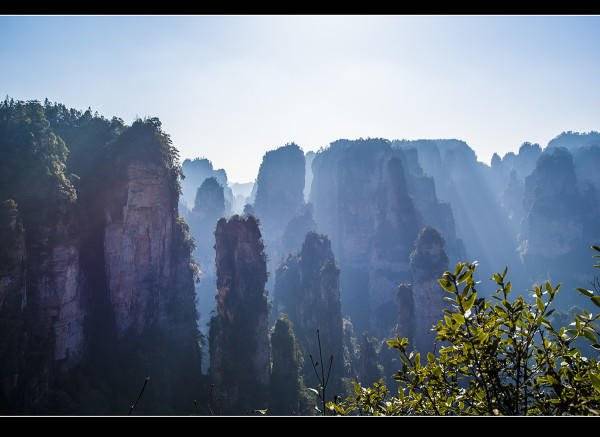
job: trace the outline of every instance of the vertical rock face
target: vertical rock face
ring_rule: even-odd
[[[189,209],[194,208],[195,197],[198,189],[207,178],[214,177],[224,189],[224,193],[227,213],[233,205],[234,199],[232,190],[228,185],[228,180],[227,175],[224,169],[214,169],[212,162],[207,159],[201,159],[197,158],[192,160],[188,159],[184,160],[182,164],[182,171],[185,178],[182,180],[182,203]]]
[[[436,334],[430,330],[443,316],[443,310],[444,306],[443,293],[437,281],[448,268],[448,258],[444,250],[445,242],[441,235],[434,229],[430,227],[425,227],[421,231],[416,242],[415,249],[411,254],[411,269],[413,277],[412,298],[414,309],[414,343],[418,351],[422,353],[433,350],[433,345]]]
[[[304,198],[307,203],[309,200],[312,182],[313,177],[312,164],[315,156],[315,152],[310,151],[305,154],[305,164],[306,162],[305,171],[304,197]]]
[[[199,265],[201,273],[199,280],[196,285],[197,309],[199,316],[199,326],[202,333],[207,334],[207,327],[210,320],[210,315],[215,307],[215,298],[214,300],[216,278],[214,248],[215,244],[215,232],[217,221],[225,215],[225,201],[223,188],[214,177],[208,177],[198,189],[193,210],[189,214],[187,219],[195,242],[194,259]],[[203,351],[206,358],[208,351]]]
[[[382,367],[378,362],[379,353],[378,348],[379,345],[377,339],[373,337],[369,337],[365,334],[363,334],[361,339],[360,348],[360,353],[358,363],[358,379],[363,385],[370,386],[384,377]]]
[[[27,172],[9,175],[8,183],[0,183],[0,199],[11,199],[0,208],[0,360],[0,410],[11,413],[124,413],[147,375],[152,380],[137,411],[144,412],[190,411],[189,403],[198,390],[199,351],[194,302],[193,267],[190,260],[191,243],[185,225],[177,216],[179,170],[168,136],[162,132],[158,119],[134,122],[130,127],[59,106],[26,103],[0,108],[9,117],[0,117],[4,121],[21,113],[33,113],[39,120],[34,124],[17,124],[16,129],[30,133],[23,138],[32,138],[32,144],[17,143],[13,154],[17,162],[29,159],[27,165],[38,177]],[[0,141],[6,141],[6,128],[0,123]],[[79,176],[71,175],[72,183],[64,174],[76,168]],[[67,161],[69,146],[75,150],[73,161]],[[28,147],[35,147],[39,153],[28,156]],[[58,130],[68,139],[67,144],[56,134]],[[104,136],[97,133],[114,129],[112,134]]]
[[[370,325],[375,332],[381,336],[387,335],[396,318],[393,304],[395,299],[394,292],[399,282],[409,279],[409,255],[423,219],[416,209],[408,191],[402,163],[399,158],[392,158],[387,162],[384,175],[383,190],[384,195],[381,199],[379,208],[380,214],[376,219],[376,228],[371,255],[369,282],[370,301],[372,311]]]
[[[341,379],[344,374],[343,329],[340,298],[339,273],[331,248],[330,240],[325,236],[310,232],[306,236],[301,252],[288,258],[277,271],[275,290],[275,303],[279,311],[288,314],[293,324],[306,361],[309,353],[318,360],[318,345],[315,330],[320,330],[324,362],[333,354],[334,360],[331,381],[335,391],[341,390]],[[311,366],[305,366],[303,371],[307,382],[315,380]]]
[[[282,249],[284,254],[290,254],[299,251],[305,239],[306,234],[312,231],[316,231],[316,224],[313,218],[313,208],[311,203],[306,203],[300,210],[289,222],[286,226],[282,236]]]
[[[533,173],[526,178],[525,189],[524,207],[527,212],[527,218],[523,232],[525,238],[522,242],[522,253],[524,257],[545,256],[562,256],[575,250],[581,239],[583,230],[581,220],[581,201],[576,178],[572,155],[564,148],[554,148],[541,157]]]
[[[456,224],[456,234],[463,242],[466,255],[470,258],[479,260],[482,274],[488,276],[500,265],[507,264],[511,265],[515,283],[522,272],[517,272],[520,262],[517,255],[517,230],[511,224],[498,199],[501,190],[496,179],[491,177],[490,167],[478,161],[475,153],[464,141],[454,140],[420,140],[415,142],[405,141],[395,143],[402,148],[413,148],[417,150],[419,162],[426,174],[434,177],[436,192],[440,199],[450,204]],[[448,245],[449,255],[455,260],[454,249],[451,237],[439,225],[429,221],[429,225],[436,227],[441,232]],[[539,147],[532,146],[532,154],[536,154]],[[524,150],[523,157],[528,154]]]
[[[189,216],[188,221],[196,244],[196,248],[194,254],[195,259],[200,263],[200,267],[204,275],[214,277],[214,245],[215,243],[214,232],[216,228],[217,221],[225,215],[225,203],[223,187],[219,184],[215,178],[211,177],[206,179],[198,189],[195,200],[195,205]]]
[[[585,271],[586,259],[589,255],[586,248],[600,238],[599,214],[597,205],[589,200],[595,198],[594,188],[587,185],[588,190],[583,189],[576,174],[572,155],[566,148],[554,147],[547,149],[537,162],[536,168],[531,175],[526,178],[524,202],[525,215],[521,236],[520,252],[533,280],[547,279],[551,273],[570,286],[590,280]],[[560,295],[559,299],[567,298]]]
[[[115,360],[122,360],[120,371],[122,375],[117,375],[114,384],[128,384],[131,390],[137,390],[146,375],[152,378],[144,395],[145,402],[138,407],[141,412],[167,412],[192,410],[188,403],[197,395],[201,363],[197,332],[194,283],[194,267],[191,261],[192,242],[187,225],[178,217],[178,168],[173,160],[158,152],[169,147],[168,137],[161,133],[158,121],[136,122],[115,142],[116,168],[107,178],[107,188],[104,201],[104,231],[102,249],[104,264],[108,314],[103,316],[106,332],[102,334],[99,327],[91,328],[90,335],[104,335],[109,342],[108,352],[113,354]],[[88,311],[99,311],[90,305]]]
[[[246,183],[233,183],[230,185],[231,187],[233,198],[233,203],[231,209],[231,214],[242,214],[244,207],[247,203],[252,202],[251,198],[254,186],[254,182],[248,182]]]
[[[449,206],[440,203],[437,199],[433,180],[424,174],[419,164],[416,152],[394,145],[383,139],[356,140],[340,140],[331,144],[329,148],[317,153],[313,162],[314,177],[311,189],[311,201],[314,205],[314,214],[318,229],[331,237],[333,248],[341,268],[342,305],[345,313],[350,316],[355,327],[360,334],[367,329],[379,336],[388,335],[396,320],[395,304],[397,284],[411,280],[409,257],[419,229],[425,224],[440,224],[448,234],[448,239],[456,243],[456,253],[461,252],[454,233],[454,224]]]
[[[19,384],[19,372],[22,362],[22,348],[24,320],[24,310],[26,303],[26,258],[25,237],[23,225],[20,219],[16,203],[11,200],[2,202],[0,206],[0,240],[2,244],[0,248],[0,356],[4,358],[0,362],[0,411],[5,412],[8,408],[8,404]]]
[[[266,262],[262,240],[257,220],[251,216],[246,217],[234,216],[228,220],[222,219],[217,223],[216,234],[217,303],[216,314],[211,320],[210,335],[210,373],[218,398],[217,403],[224,413],[233,413],[246,414],[264,405],[268,388],[270,359],[268,331],[268,310],[265,284],[267,279]]]
[[[174,219],[172,203],[166,182],[166,171],[158,166],[136,162],[128,166],[126,179],[121,186],[125,193],[114,193],[118,196],[123,195],[127,200],[120,214],[113,216],[109,210],[106,214],[107,222],[104,239],[106,267],[111,303],[114,309],[117,331],[121,336],[131,330],[134,334],[140,334],[153,318],[157,319],[159,315],[156,311],[160,304],[158,290],[167,286],[171,273],[171,250]]]
[[[262,161],[256,183],[256,195],[253,207],[256,215],[260,219],[262,234],[266,245],[269,261],[269,271],[274,271],[276,266],[286,254],[283,252],[281,239],[290,220],[299,213],[304,203],[303,191],[305,180],[305,160],[303,151],[295,144],[291,143],[265,154]]]
[[[500,200],[500,203],[508,215],[508,217],[515,229],[519,227],[524,215],[523,207],[524,187],[524,183],[522,179],[519,179],[517,172],[513,169],[510,174],[508,182]]]

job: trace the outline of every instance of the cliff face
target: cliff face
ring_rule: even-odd
[[[95,119],[96,125],[110,130],[115,126],[106,120],[56,106],[31,103],[1,109],[8,112],[33,111],[43,127],[44,144],[63,148],[64,154],[38,147],[39,152],[28,165],[48,179],[27,178],[27,173],[13,175],[0,192],[3,198],[16,199],[3,202],[0,224],[2,247],[0,278],[0,342],[2,378],[1,412],[24,413],[125,413],[147,375],[151,380],[138,411],[147,412],[167,412],[192,410],[187,405],[199,389],[197,371],[200,365],[194,301],[193,269],[190,256],[191,245],[185,224],[177,218],[178,188],[178,166],[172,155],[168,136],[161,132],[159,120],[139,121],[121,132],[122,124],[110,138],[110,145],[89,140],[87,126]],[[87,153],[75,153],[81,159],[89,154],[96,166],[86,166],[83,161],[67,161],[69,147],[76,151],[88,146]],[[27,145],[20,144],[15,151],[16,161],[27,159]],[[73,186],[65,176],[70,167],[79,169]],[[65,143],[52,129],[60,130],[69,142]],[[0,125],[0,140],[6,141],[5,132]],[[17,129],[34,129],[25,123]],[[34,130],[30,139],[42,133]],[[40,164],[50,169],[40,172]]]
[[[397,284],[411,280],[409,257],[419,229],[425,224],[440,223],[459,252],[460,242],[456,241],[451,209],[437,200],[433,180],[423,173],[415,153],[398,147],[393,147],[389,141],[381,139],[351,141],[343,140],[332,143],[329,148],[319,152],[313,162],[314,177],[311,189],[311,201],[314,205],[315,220],[319,230],[330,236],[334,253],[339,261],[341,272],[342,303],[345,314],[349,315],[358,333],[368,330],[373,334],[380,336],[388,335],[396,320],[395,304]]]
[[[600,238],[600,214],[597,204],[593,202],[597,195],[593,185],[586,183],[580,183],[571,154],[567,149],[556,147],[546,149],[538,161],[535,170],[525,180],[524,208],[525,212],[519,249],[524,262],[532,279],[537,281],[549,278],[551,274],[569,286],[573,286],[590,280],[586,259],[590,257],[587,248]],[[559,300],[566,299],[570,296],[559,296]]]
[[[443,316],[444,303],[443,299],[444,295],[437,281],[448,268],[448,258],[444,250],[445,242],[441,235],[434,229],[430,227],[425,227],[420,232],[415,245],[415,249],[411,254],[411,270],[413,278],[412,290],[413,320],[412,334],[415,348],[422,353],[433,350],[435,333],[430,330]]]
[[[256,217],[260,220],[261,230],[265,243],[268,256],[269,271],[273,273],[278,263],[288,254],[284,252],[282,241],[283,235],[289,222],[300,212],[304,204],[303,192],[305,181],[305,160],[303,151],[295,144],[291,143],[266,153],[263,158],[255,185],[256,190],[253,208]]]
[[[133,163],[127,167],[127,177],[120,187],[125,193],[115,192],[116,196],[124,195],[127,200],[119,214],[113,216],[110,210],[106,212],[107,223],[104,238],[104,252],[111,304],[114,309],[117,332],[122,335],[131,330],[134,334],[139,334],[149,322],[147,318],[151,313],[151,306],[159,307],[157,290],[166,286],[170,275],[172,238],[174,219],[168,187],[165,181],[167,172],[157,166],[140,163]]]
[[[214,177],[223,188],[226,205],[227,214],[233,206],[234,200],[233,190],[229,187],[227,174],[224,169],[215,169],[211,161],[207,159],[196,158],[192,160],[188,159],[184,160],[182,164],[182,170],[184,178],[181,184],[182,188],[182,193],[181,200],[184,207],[191,210],[194,206],[196,194],[198,189],[207,178]]]
[[[203,335],[207,335],[211,314],[215,307],[215,285],[216,281],[215,260],[215,232],[217,221],[225,215],[225,206],[224,189],[213,176],[204,180],[204,181],[197,191],[193,210],[188,213],[187,220],[195,243],[194,260],[199,264],[200,274],[199,280],[196,285],[196,303],[198,314],[198,325]],[[203,364],[208,365],[208,351],[203,349]]]
[[[130,372],[145,369],[153,381],[148,388],[148,411],[163,411],[167,408],[177,409],[184,401],[185,394],[192,395],[189,390],[200,371],[200,361],[196,328],[196,312],[194,306],[194,287],[187,229],[178,219],[176,206],[178,201],[171,191],[169,171],[161,165],[139,161],[127,163],[123,179],[116,182],[112,195],[117,199],[126,199],[121,209],[109,208],[105,210],[106,224],[104,235],[104,256],[109,300],[114,320],[117,346],[123,350],[123,357],[131,357],[133,365]],[[183,386],[184,375],[180,372],[186,373],[192,378],[188,387]],[[171,354],[166,360],[160,360],[159,353]],[[159,406],[160,402],[166,402],[169,407]]]
[[[226,414],[248,414],[266,404],[268,391],[270,357],[268,331],[268,310],[265,284],[267,279],[266,262],[262,240],[257,220],[251,216],[246,217],[234,216],[228,220],[220,219],[215,232],[216,244],[217,293],[216,315],[211,319],[210,334],[210,374],[217,398],[215,402],[219,411]]]
[[[3,243],[0,249],[0,356],[4,358],[0,362],[0,407],[1,411],[7,410],[10,399],[14,397],[19,383],[19,371],[22,364],[22,348],[24,320],[24,308],[26,304],[26,254],[24,230],[18,211],[16,203],[12,201],[5,201],[0,206],[0,239]]]
[[[513,282],[528,285],[522,281],[523,275],[516,249],[518,229],[509,219],[509,215],[500,203],[499,198],[505,186],[501,175],[496,178],[486,165],[478,161],[475,152],[462,140],[439,140],[399,141],[393,143],[404,150],[411,148],[416,149],[419,162],[425,173],[434,179],[436,192],[440,199],[450,205],[456,225],[456,235],[464,245],[464,253],[457,258],[477,259],[480,263],[480,269],[483,275],[490,276],[501,265],[511,265]],[[539,146],[529,145],[522,148],[519,159],[512,163],[516,168],[526,168],[539,152]],[[428,224],[439,230],[447,242],[447,250],[452,262],[457,261],[456,252],[451,236],[439,225],[430,220]]]
[[[275,304],[278,311],[288,315],[293,324],[297,338],[304,354],[306,364],[304,368],[305,381],[310,385],[314,378],[313,370],[310,364],[309,354],[318,359],[318,347],[316,333],[318,328],[322,344],[323,359],[327,361],[330,355],[334,356],[331,379],[334,392],[341,390],[341,379],[344,374],[345,359],[343,343],[344,339],[340,297],[339,271],[334,258],[329,239],[325,236],[310,232],[306,236],[302,249],[298,254],[289,256],[277,271],[275,287]]]

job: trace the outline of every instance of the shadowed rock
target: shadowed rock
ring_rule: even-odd
[[[267,279],[266,262],[262,240],[257,220],[251,216],[244,217],[234,216],[228,220],[220,219],[215,232],[216,246],[217,293],[216,315],[211,319],[210,334],[210,375],[217,394],[216,404],[221,413],[251,414],[256,409],[263,408],[267,402],[270,358],[268,330],[268,311],[265,284]]]

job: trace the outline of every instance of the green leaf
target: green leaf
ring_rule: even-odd
[[[600,376],[596,374],[590,373],[590,379],[593,386],[596,391],[600,392]]]
[[[475,292],[473,292],[469,298],[465,301],[464,308],[465,312],[468,312],[472,307],[477,297],[477,293]]]
[[[465,322],[465,319],[463,315],[458,313],[454,313],[453,315],[452,313],[452,317],[457,323],[462,324]]]
[[[453,292],[453,285],[451,281],[445,276],[438,280],[438,282],[443,289],[448,292]]]
[[[538,297],[536,295],[536,304],[539,311],[544,311],[544,304],[542,300]]]
[[[594,294],[594,292],[590,290],[582,288],[577,288],[577,291],[584,295],[588,297],[592,297]]]
[[[592,302],[596,305],[600,307],[600,296],[595,296],[591,297]]]

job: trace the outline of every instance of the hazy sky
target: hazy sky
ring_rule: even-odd
[[[495,150],[501,154],[516,149],[526,140],[544,145],[562,130],[600,130],[600,17],[493,17],[286,16],[170,17],[0,17],[0,93],[19,99],[51,99],[79,109],[91,107],[108,117],[115,115],[130,123],[136,116],[158,116],[184,157],[209,157],[217,167],[225,167],[232,182],[254,180],[264,151],[294,140],[305,150],[315,150],[338,138],[376,137],[397,138],[457,138],[466,140],[485,163]]]

